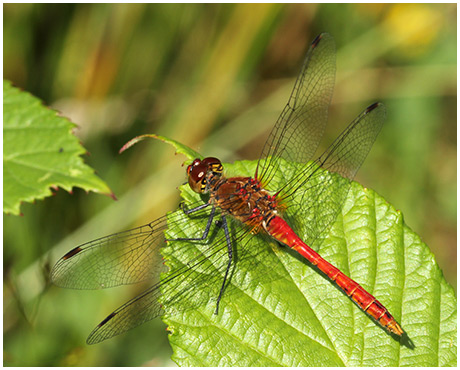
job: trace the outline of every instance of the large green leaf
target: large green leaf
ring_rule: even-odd
[[[186,265],[193,265],[202,254],[208,254],[208,263],[197,265],[174,290],[169,290],[162,298],[167,313],[163,320],[168,324],[171,344],[174,350],[173,360],[180,365],[193,366],[456,366],[456,300],[453,289],[447,284],[428,247],[404,223],[402,215],[377,194],[353,182],[342,210],[319,249],[322,256],[360,284],[386,306],[407,333],[409,340],[400,341],[388,334],[363,312],[343,293],[301,258],[287,248],[280,246],[260,233],[235,244],[236,268],[225,291],[218,314],[214,316],[215,302],[220,290],[227,253],[221,229],[213,228],[208,239],[210,243],[192,242],[171,242],[163,250],[166,261],[173,271]],[[168,238],[201,236],[206,224],[206,214],[191,216],[188,224],[168,229]],[[255,163],[245,161],[226,166],[227,175],[253,175]],[[186,203],[200,201],[198,195],[183,187],[182,192]],[[232,235],[239,235],[243,226],[231,223]],[[180,299],[169,305],[170,298],[181,291]],[[210,255],[209,246],[218,244],[219,248]],[[191,283],[195,278],[199,278],[199,284]],[[294,220],[301,225],[303,220]]]
[[[3,208],[5,213],[20,214],[20,202],[32,202],[37,199],[41,199],[52,194],[50,187],[56,188],[61,187],[70,192],[74,186],[88,190],[112,195],[111,191],[105,183],[95,175],[93,170],[85,164],[80,156],[86,152],[77,139],[71,132],[75,125],[52,110],[43,106],[40,100],[27,93],[13,87],[9,81],[3,81]]]

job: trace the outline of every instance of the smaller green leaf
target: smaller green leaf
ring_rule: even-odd
[[[12,86],[9,81],[3,81],[3,145],[4,149],[3,160],[3,206],[4,212],[18,215],[20,211],[20,203],[24,201],[29,202],[51,195],[50,187],[56,188],[60,187],[70,192],[74,186],[82,189],[106,194],[113,197],[111,190],[101,179],[94,174],[94,170],[85,164],[80,156],[86,152],[71,131],[76,125],[64,118],[59,116],[57,112],[46,107],[35,97]]]

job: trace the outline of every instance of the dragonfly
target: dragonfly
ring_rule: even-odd
[[[298,253],[332,282],[381,327],[393,336],[401,337],[405,332],[386,308],[369,292],[322,257],[316,250],[327,237],[328,231],[342,208],[354,177],[370,150],[380,131],[385,119],[385,106],[381,103],[375,103],[367,107],[322,154],[312,161],[324,132],[335,80],[335,41],[329,34],[323,33],[316,37],[310,46],[288,102],[267,139],[252,176],[225,176],[223,163],[215,157],[197,158],[187,167],[188,187],[187,203],[183,203],[179,209],[145,225],[123,232],[103,237],[75,247],[58,261],[51,272],[51,280],[58,286],[77,289],[99,289],[134,283],[156,278],[157,282],[110,314],[92,331],[87,340],[88,345],[97,343],[122,333],[161,315],[164,307],[170,307],[180,301],[186,301],[190,308],[209,303],[209,296],[213,297],[214,313],[219,315],[219,306],[231,289],[232,279],[238,278],[234,270],[252,268],[258,264],[251,261],[253,257],[260,259],[259,252],[248,247],[253,237],[263,242],[269,239]],[[191,253],[187,261],[175,259],[175,254],[189,251],[195,243],[204,245],[201,253]],[[173,262],[162,263],[161,253],[166,250]],[[198,231],[186,228],[192,221],[201,226]],[[192,200],[191,193],[199,194],[198,200]],[[212,293],[203,294],[204,289],[215,289]]]

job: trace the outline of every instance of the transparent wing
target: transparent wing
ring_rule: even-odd
[[[166,227],[166,217],[162,217],[146,225],[123,232],[97,239],[81,245],[71,250],[58,261],[51,272],[51,280],[55,285],[66,288],[81,289],[96,289],[109,288],[121,285],[130,284],[150,279],[155,275],[158,264],[158,250],[164,241],[164,231]]]
[[[287,213],[296,224],[296,228],[301,229],[304,241],[311,246],[319,246],[323,240],[320,236],[325,237],[325,232],[336,218],[338,213],[342,207],[350,187],[351,181],[364,161],[381,129],[385,119],[385,106],[380,103],[374,103],[361,113],[317,160],[298,168],[294,171],[296,175],[285,185],[279,191],[279,196],[289,202],[297,203],[298,207],[290,207]],[[297,209],[296,214],[289,213],[290,208]]]
[[[322,33],[314,40],[307,53],[303,66],[295,84],[288,102],[277,121],[263,149],[255,175],[264,185],[268,185],[273,178],[279,175],[278,169],[281,158],[291,162],[304,163],[311,159],[316,151],[324,131],[327,119],[328,109],[332,97],[335,78],[336,63],[335,58],[335,44],[333,38],[328,33]]]

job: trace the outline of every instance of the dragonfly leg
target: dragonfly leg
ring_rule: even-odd
[[[184,213],[188,215],[198,211],[207,207],[211,204],[209,203],[205,203],[194,208],[189,209],[185,208],[185,206],[182,202],[181,205],[181,209],[182,209]]]
[[[207,237],[209,233],[215,214],[215,209],[217,209],[213,206],[207,222],[207,224],[204,231],[202,236],[197,238],[180,238],[166,239],[166,241],[198,241],[205,240]],[[183,209],[184,213],[188,215],[192,213],[200,210],[205,208],[210,205],[208,204],[210,203],[206,203],[204,204],[199,206],[192,209]]]
[[[228,262],[224,278],[216,304],[216,309],[214,313],[216,315],[218,314],[219,304],[222,297],[225,289],[226,283],[231,266],[233,257],[233,252],[230,237],[230,235],[227,222],[225,215],[222,215],[222,226],[224,230],[226,241],[228,252]]]

